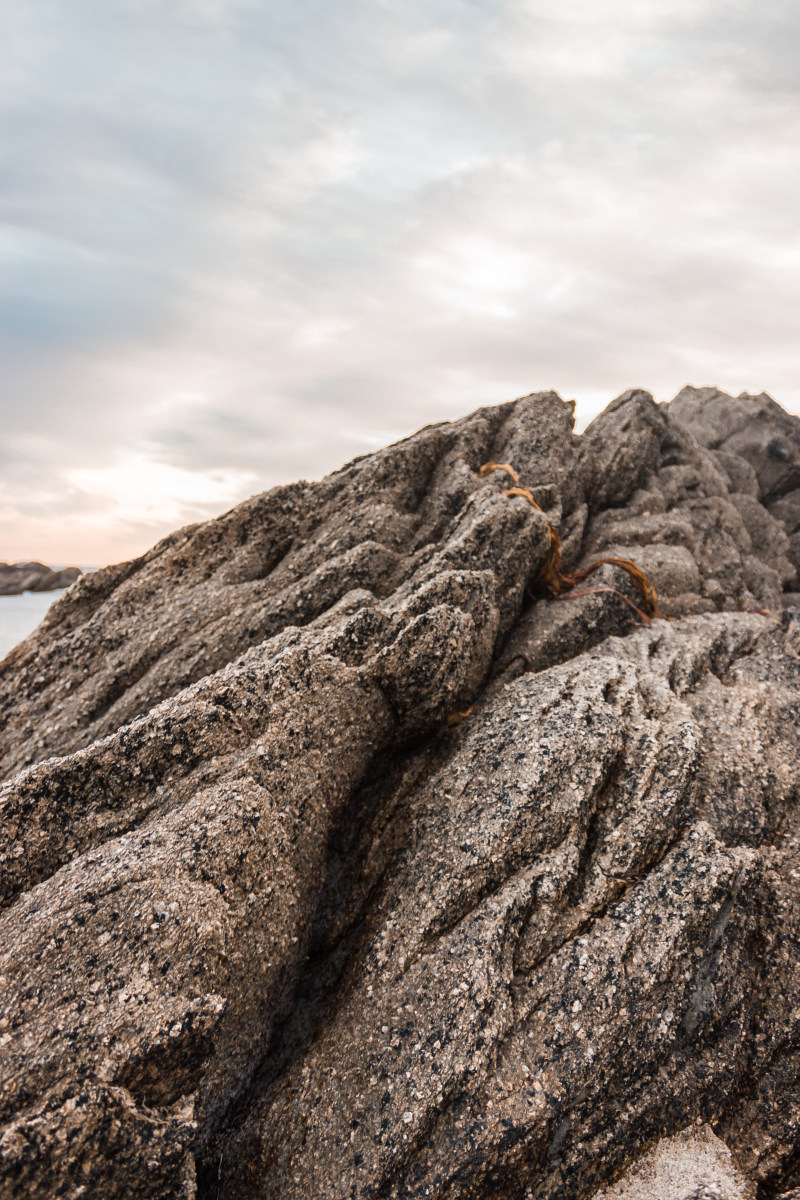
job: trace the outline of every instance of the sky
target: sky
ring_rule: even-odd
[[[800,4],[782,0],[336,0],[3,0],[0,23],[0,558],[97,565],[139,554],[174,527],[214,515],[256,491],[299,478],[316,478],[355,456],[437,421],[545,388],[576,400],[580,426],[626,387],[640,386],[667,400],[686,383],[768,393],[800,414],[798,327],[800,175]]]

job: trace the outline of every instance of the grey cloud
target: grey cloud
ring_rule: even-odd
[[[91,494],[69,492],[68,466],[110,465],[140,454],[184,472],[249,471],[254,487],[330,469],[373,442],[544,385],[578,397],[584,418],[623,387],[641,383],[666,398],[687,381],[772,390],[782,402],[800,407],[793,314],[797,306],[798,80],[793,61],[800,14],[788,0],[762,8],[750,0],[578,0],[565,9],[548,0],[353,0],[263,4],[241,0],[111,0],[19,0],[4,7],[0,31],[10,55],[0,114],[2,368],[3,480],[34,510],[44,479],[74,515],[91,510]],[[125,551],[153,539],[152,513],[137,524],[125,508]],[[95,557],[118,554],[111,533]],[[180,405],[184,393],[200,393],[203,403]]]

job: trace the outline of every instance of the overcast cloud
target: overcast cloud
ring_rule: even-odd
[[[256,490],[303,476],[313,477],[427,423],[545,387],[577,399],[582,422],[626,386],[645,386],[666,400],[686,382],[762,391],[800,413],[797,331],[800,187],[799,8],[795,0],[580,0],[568,4],[537,0],[172,0],[6,0],[1,12],[0,379],[0,557],[100,563],[142,551],[171,527],[213,514]]]

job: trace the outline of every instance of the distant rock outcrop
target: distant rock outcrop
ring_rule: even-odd
[[[774,1197],[800,1187],[800,646],[794,542],[800,424],[766,397],[727,397],[713,389],[686,389],[668,406],[637,390],[623,394],[578,437],[570,405],[546,392],[426,429],[321,481],[273,489],[215,520],[176,532],[140,559],[85,576],[51,608],[38,631],[0,663],[0,760],[5,777],[0,828],[0,1191],[26,1197],[240,1200],[587,1199],[643,1164],[656,1189],[669,1177]],[[557,598],[553,562],[560,544],[565,582]],[[658,590],[658,614],[641,581],[642,571]]]
[[[11,564],[0,562],[0,595],[18,595],[26,591],[43,592],[67,588],[79,578],[83,573],[79,567],[71,567],[55,570],[39,562],[22,562]]]

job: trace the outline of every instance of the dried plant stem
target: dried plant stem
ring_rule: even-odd
[[[568,599],[605,590],[618,595],[648,624],[652,618],[660,617],[657,592],[647,575],[631,560],[615,557],[603,557],[574,572],[565,572],[562,566],[562,550],[559,536],[529,488],[520,484],[518,473],[511,465],[488,462],[479,469],[478,476],[484,478],[496,471],[505,471],[515,482],[515,486],[503,490],[503,494],[510,497],[522,497],[534,508],[543,514],[547,520],[550,544],[546,559],[533,585],[551,598]],[[616,566],[627,572],[644,599],[644,611],[636,607],[623,594],[612,588],[577,589],[577,585],[584,581],[591,573],[604,564]]]

